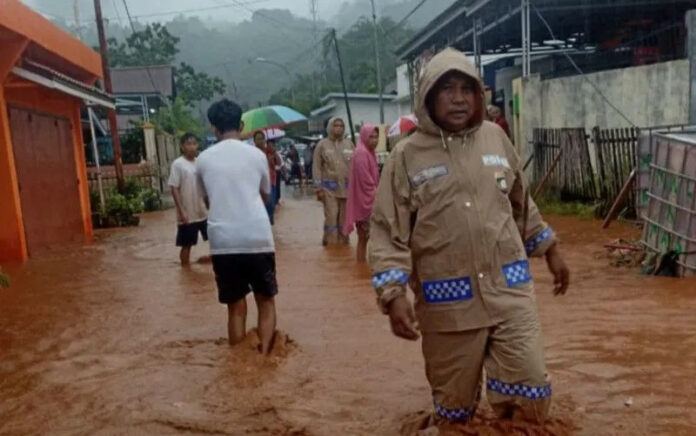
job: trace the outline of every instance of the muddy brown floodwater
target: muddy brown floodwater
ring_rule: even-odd
[[[391,336],[386,319],[377,311],[366,267],[355,265],[353,249],[324,250],[319,243],[322,214],[318,204],[308,199],[287,199],[279,210],[276,227],[278,272],[281,289],[278,300],[280,328],[289,335],[270,359],[264,359],[253,352],[253,338],[233,350],[225,344],[226,310],[218,304],[210,265],[198,264],[184,271],[178,265],[173,239],[175,223],[173,211],[144,215],[140,228],[100,231],[93,245],[45,252],[23,265],[2,265],[13,277],[12,289],[0,291],[0,433],[9,435],[60,434],[93,435],[143,434],[262,435],[397,435],[404,424],[416,420],[431,405],[419,344],[399,340]],[[570,294],[563,298],[551,297],[551,280],[542,261],[533,261],[548,365],[554,381],[553,420],[542,429],[495,422],[485,406],[472,427],[443,429],[445,434],[509,435],[696,435],[696,281],[642,277],[634,270],[613,268],[597,255],[604,243],[619,237],[637,237],[637,230],[619,223],[603,234],[597,222],[567,217],[549,218],[563,240],[562,248],[574,274]],[[198,246],[193,255],[202,255],[207,248]]]

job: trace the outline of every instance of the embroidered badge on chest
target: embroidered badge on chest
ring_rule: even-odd
[[[504,172],[497,171],[494,174],[495,179],[497,184],[499,188],[502,192],[507,194],[508,192],[508,185],[506,177]]]
[[[414,186],[419,186],[426,182],[434,179],[440,177],[444,176],[448,174],[448,168],[444,165],[435,166],[421,170],[411,177],[411,181]]]
[[[501,166],[506,168],[510,168],[509,162],[507,158],[503,156],[495,155],[482,155],[482,159],[484,166]]]

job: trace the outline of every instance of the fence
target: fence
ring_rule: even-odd
[[[596,126],[591,133],[595,147],[596,156],[597,178],[599,186],[599,197],[600,203],[598,213],[604,215],[609,209],[637,164],[637,145],[641,130],[634,128],[600,129]],[[627,200],[626,209],[632,212],[636,210],[636,191],[631,191]]]
[[[562,200],[594,201],[597,197],[596,184],[592,167],[586,132],[581,128],[564,128],[560,129],[534,129],[534,156],[535,180],[539,182],[553,169],[546,183],[548,188],[559,191]]]
[[[128,164],[123,166],[125,178],[133,178],[139,181],[143,186],[147,186],[159,189],[157,167],[149,164]],[[102,180],[102,184],[104,188],[114,187],[118,184],[115,172],[115,167],[111,165],[101,166]],[[95,166],[89,166],[87,169],[87,177],[89,189],[98,192],[98,174]]]
[[[160,191],[163,192],[166,186],[171,166],[174,160],[180,156],[179,145],[174,137],[164,132],[159,132],[156,136],[156,146],[157,166],[159,178],[158,183]]]

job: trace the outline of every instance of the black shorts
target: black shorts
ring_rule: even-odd
[[[219,302],[223,304],[232,304],[242,299],[251,292],[267,297],[274,297],[278,292],[276,277],[275,257],[274,253],[255,253],[251,254],[229,254],[212,256],[212,262],[218,289]]]
[[[186,224],[182,224],[178,226],[176,241],[176,247],[189,247],[197,245],[198,241],[198,233],[200,232],[204,241],[208,241],[207,226],[207,220]]]

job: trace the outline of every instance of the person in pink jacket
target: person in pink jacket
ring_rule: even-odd
[[[379,132],[377,126],[366,124],[361,128],[358,146],[354,154],[350,170],[346,216],[342,234],[348,236],[356,227],[358,235],[357,258],[358,262],[365,262],[366,256],[367,243],[369,236],[369,222],[379,181],[379,171],[375,152],[379,139]]]

